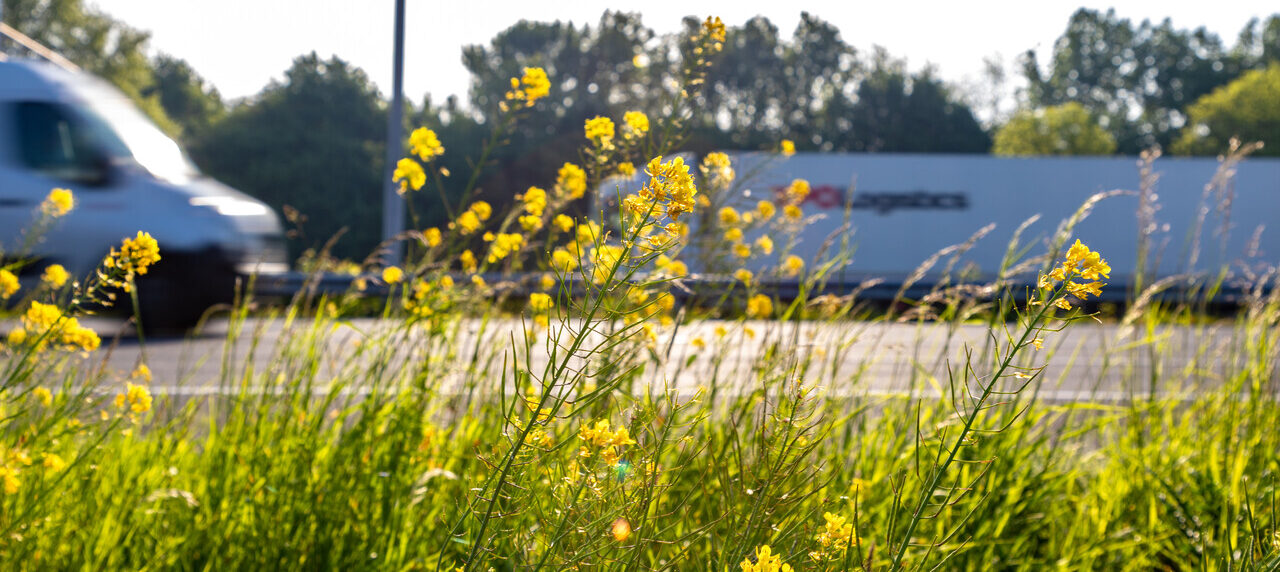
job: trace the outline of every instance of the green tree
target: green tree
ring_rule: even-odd
[[[345,227],[348,231],[333,251],[340,257],[363,259],[379,241],[386,123],[386,113],[377,91],[364,72],[335,57],[324,61],[314,53],[297,58],[281,83],[273,82],[256,96],[229,111],[227,116],[196,136],[191,145],[192,157],[207,173],[266,202],[279,211],[287,204],[308,218],[300,234],[295,235],[289,246],[295,255],[305,248],[320,246]]]
[[[197,74],[186,61],[163,54],[154,59],[154,82],[141,92],[144,98],[156,98],[166,114],[181,130],[181,135],[185,140],[196,137],[224,115],[226,108],[216,88],[206,85],[202,77]]]
[[[1232,80],[1248,69],[1260,67],[1280,53],[1280,17],[1273,16],[1260,26],[1256,20],[1245,27],[1235,48],[1228,50],[1220,39],[1204,28],[1176,29],[1168,19],[1156,24],[1144,20],[1139,25],[1117,16],[1115,12],[1081,9],[1073,14],[1064,33],[1054,45],[1047,75],[1039,67],[1034,50],[1024,54],[1023,73],[1028,82],[1029,104],[1042,107],[1077,101],[1093,113],[1106,118],[1106,126],[1116,140],[1121,153],[1134,154],[1154,145],[1168,146],[1185,123],[1187,105]]]
[[[879,49],[868,73],[857,87],[857,98],[849,110],[850,129],[837,136],[836,149],[871,152],[911,152],[986,153],[990,148],[990,139],[974,117],[970,109],[951,94],[950,88],[935,77],[932,69],[927,68],[915,74],[907,74],[905,62],[894,60]]]
[[[1173,147],[1174,153],[1211,155],[1226,152],[1231,138],[1235,137],[1245,142],[1263,141],[1266,145],[1256,153],[1267,156],[1280,156],[1280,64],[1273,64],[1266,69],[1249,71],[1233,82],[1203,97],[1189,108],[1189,123]]]
[[[1108,155],[1116,150],[1116,142],[1091,113],[1080,103],[1070,102],[1060,105],[1019,112],[995,133],[993,154],[1006,156],[1035,155]]]

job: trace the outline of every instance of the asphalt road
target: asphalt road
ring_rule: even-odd
[[[233,343],[228,341],[228,321],[212,322],[202,333],[182,338],[151,339],[142,345],[123,323],[101,320],[89,322],[104,338],[103,348],[84,358],[90,365],[106,367],[109,382],[125,376],[144,357],[153,373],[153,392],[178,396],[193,396],[221,392],[263,372],[296,375],[302,352],[314,351],[313,391],[327,391],[328,383],[345,382],[349,391],[361,391],[362,374],[376,367],[414,367],[442,391],[465,391],[469,380],[510,379],[514,367],[540,373],[550,354],[546,331],[526,351],[522,346],[524,325],[517,321],[465,321],[446,335],[429,338],[419,330],[392,329],[389,322],[362,318],[311,331],[305,323],[249,320]],[[833,394],[936,394],[949,389],[948,368],[958,372],[968,350],[978,357],[991,338],[985,325],[845,323],[703,322],[659,332],[655,348],[666,357],[655,361],[640,343],[589,355],[581,349],[566,365],[591,371],[603,360],[618,360],[623,367],[643,365],[642,382],[690,393],[715,378],[723,386],[741,387],[778,381],[791,364],[809,361],[806,380]],[[1061,332],[1045,332],[1043,350],[1024,349],[1022,365],[1035,369],[1015,370],[1022,375],[1037,375],[1032,388],[1049,401],[1122,401],[1154,390],[1161,395],[1185,396],[1220,384],[1240,368],[1244,337],[1229,322],[1203,327],[1163,327],[1151,333],[1081,320]],[[979,356],[974,374],[982,377],[992,371]],[[695,345],[696,337],[707,343],[704,350]],[[1017,376],[1001,383],[1022,383]],[[772,361],[760,361],[770,351]]]

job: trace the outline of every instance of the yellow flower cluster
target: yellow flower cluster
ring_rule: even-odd
[[[823,515],[825,525],[821,532],[814,537],[820,547],[809,554],[814,560],[827,560],[843,558],[851,545],[855,534],[852,524],[848,523],[845,517],[828,512]]]
[[[611,273],[625,254],[625,250],[621,246],[613,245],[603,245],[591,250],[591,260],[593,265],[592,272],[592,279],[594,284],[603,285],[607,281]]]
[[[744,268],[739,268],[733,273],[733,277],[737,280],[748,286],[750,285],[754,277],[752,272]]]
[[[529,299],[529,307],[532,312],[537,313],[544,313],[549,312],[554,305],[554,300],[548,295],[544,293],[531,293]]]
[[[63,349],[70,351],[78,350],[89,351],[96,350],[100,345],[100,338],[94,331],[79,324],[77,318],[65,316],[56,305],[32,301],[31,305],[21,318],[22,327],[10,331],[7,340],[12,345],[20,345],[31,339],[36,345],[36,350],[43,350],[48,344],[52,343]]]
[[[794,142],[788,139],[783,139],[780,143],[780,151],[784,156],[789,157],[796,153]]]
[[[429,247],[435,247],[440,245],[442,241],[442,232],[437,228],[433,227],[426,229],[423,233],[423,239]]]
[[[683,261],[673,260],[665,255],[659,255],[655,262],[655,266],[661,275],[673,277],[682,277],[688,275],[688,267]]]
[[[419,163],[411,158],[403,158],[398,161],[395,169],[393,173],[393,180],[399,183],[398,193],[402,195],[410,189],[416,191],[421,189],[426,184],[426,175],[423,169]]]
[[[757,203],[756,214],[763,220],[768,220],[772,218],[776,212],[776,207],[773,202],[766,200],[762,200]]]
[[[615,126],[612,120],[607,117],[597,116],[586,121],[584,127],[585,136],[589,140],[595,143],[606,146],[615,137]]]
[[[740,565],[742,572],[792,572],[793,568],[789,564],[782,562],[781,555],[774,554],[768,545],[763,545],[755,550],[754,557],[754,563],[751,558],[744,559]]]
[[[733,181],[736,175],[734,169],[732,168],[730,159],[727,154],[720,152],[714,152],[706,155],[703,160],[700,168],[709,185],[720,186],[726,186]]]
[[[418,156],[423,162],[428,162],[444,153],[444,149],[436,133],[430,129],[425,127],[421,127],[414,130],[411,134],[409,139],[410,149],[411,153]]]
[[[505,95],[505,100],[522,102],[527,107],[532,106],[537,100],[549,95],[551,85],[546,73],[541,67],[526,67],[523,71],[523,76],[518,79],[513,77],[510,81],[511,88]]]
[[[457,228],[462,235],[468,235],[474,233],[482,227],[484,222],[488,220],[492,213],[492,208],[487,202],[481,201],[476,201],[451,224],[451,228]]]
[[[126,391],[115,396],[115,404],[118,409],[123,409],[127,406],[134,413],[144,413],[150,410],[152,406],[152,397],[149,391],[145,385],[137,384],[126,382]]]
[[[445,294],[455,286],[453,278],[448,275],[442,275],[435,284],[419,278],[413,282],[410,296],[404,300],[403,307],[414,316],[424,318],[434,315],[438,309],[443,309],[448,306],[449,300]]]
[[[601,419],[592,424],[586,424],[581,427],[578,436],[580,440],[587,443],[579,448],[579,457],[588,458],[594,454],[593,448],[602,450],[602,459],[610,466],[618,465],[619,457],[618,447],[635,444],[635,440],[631,438],[627,427],[620,427],[615,430],[611,430],[609,419]]]
[[[20,288],[20,282],[16,275],[7,269],[0,269],[0,300],[6,299],[17,293]]]
[[[802,258],[795,255],[788,255],[783,263],[784,274],[788,276],[797,276],[803,271],[805,264]]]
[[[63,266],[58,264],[51,264],[43,270],[41,280],[53,288],[60,288],[66,283],[69,278],[69,274]]]
[[[624,132],[624,136],[628,138],[642,135],[648,132],[650,128],[650,124],[647,115],[640,111],[629,111],[624,114],[624,121],[625,127]]]
[[[504,259],[513,252],[518,251],[524,244],[524,239],[522,235],[513,233],[499,233],[494,236],[487,259],[488,263],[494,263]]]
[[[559,170],[557,176],[556,190],[558,195],[573,199],[581,198],[585,193],[587,184],[585,171],[580,167],[572,163],[566,163]]]
[[[1056,287],[1058,283],[1065,282],[1066,291],[1080,300],[1086,300],[1089,295],[1098,296],[1104,283],[1096,280],[1103,278],[1109,278],[1110,266],[1097,252],[1093,252],[1078,239],[1067,252],[1064,262],[1047,274],[1040,277],[1038,285],[1041,289]],[[1059,296],[1052,304],[1063,309],[1070,309],[1071,305],[1065,296]],[[1090,282],[1075,282],[1076,277]]]
[[[531,215],[542,216],[547,205],[547,195],[546,191],[538,187],[534,186],[528,189],[525,193],[516,197],[523,201],[525,211]]]
[[[159,252],[158,242],[148,233],[139,230],[134,238],[125,238],[122,242],[121,248],[118,252],[113,248],[104,263],[109,268],[119,268],[123,270],[129,275],[145,275],[150,266],[161,260]]]
[[[404,274],[403,270],[396,266],[389,266],[382,270],[381,277],[384,283],[389,285],[399,283],[403,280]]]
[[[55,188],[49,194],[41,205],[41,212],[49,216],[56,217],[60,217],[65,215],[73,209],[75,204],[74,196],[70,190],[59,188]]]
[[[634,215],[643,217],[661,207],[665,208],[665,214],[673,221],[677,221],[681,214],[692,212],[694,205],[694,195],[698,192],[682,158],[677,157],[665,163],[661,161],[663,157],[659,156],[652,159],[645,169],[651,178],[637,194],[628,196],[624,201],[628,210]]]
[[[748,300],[746,313],[748,317],[755,318],[768,318],[772,316],[774,311],[772,299],[766,295],[762,294],[756,294]]]

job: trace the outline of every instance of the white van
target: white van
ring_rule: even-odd
[[[9,257],[22,245],[24,229],[30,227],[40,203],[53,188],[69,188],[77,198],[75,210],[57,221],[31,253],[38,261],[23,268],[23,283],[32,283],[47,264],[62,264],[75,277],[92,272],[111,248],[140,230],[149,232],[160,244],[162,259],[139,283],[140,304],[145,324],[166,329],[191,326],[210,305],[231,300],[237,276],[280,273],[288,271],[283,231],[278,216],[263,203],[201,174],[176,144],[141,113],[121,92],[94,76],[33,59],[0,60],[0,245]]]

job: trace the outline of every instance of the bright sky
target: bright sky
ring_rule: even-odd
[[[280,79],[295,57],[313,51],[326,58],[333,54],[362,68],[387,95],[391,82],[393,0],[87,0],[91,4],[137,28],[152,32],[150,48],[185,59],[229,99],[255,94],[273,78]],[[1007,0],[980,3],[947,1],[845,1],[807,7],[809,11],[837,26],[846,42],[865,53],[874,45],[885,46],[894,57],[906,57],[912,70],[933,62],[944,79],[962,84],[979,80],[984,57],[1000,54],[1007,64],[1026,49],[1036,48],[1043,60],[1078,5],[1099,9],[1115,7],[1118,15],[1134,21],[1171,19],[1177,28],[1207,27],[1230,45],[1250,17],[1265,17],[1279,10],[1274,3],[1255,0],[1206,3],[1159,0],[1130,0],[1111,3]],[[428,2],[408,0],[406,14],[405,94],[416,103],[429,92],[437,102],[454,93],[464,100],[470,78],[461,62],[461,46],[487,43],[495,34],[522,19],[596,24],[604,7],[643,14],[643,22],[660,34],[675,31],[684,15],[719,15],[728,25],[739,25],[755,15],[766,15],[787,39],[798,23],[801,8],[783,2],[748,0],[730,3],[689,0],[620,1],[608,4],[579,0],[550,2],[500,1]]]

